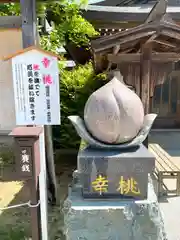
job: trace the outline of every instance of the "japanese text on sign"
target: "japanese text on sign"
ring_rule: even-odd
[[[30,173],[31,172],[30,169],[30,157],[27,153],[27,150],[25,149],[21,151],[21,170],[22,172],[26,172]]]
[[[30,64],[28,65],[27,66],[28,84],[29,84],[28,86],[29,100],[30,114],[32,121],[35,121],[36,117],[35,110],[35,102],[37,97],[39,97],[40,91],[39,93],[40,87],[40,73],[39,75],[40,66],[37,64]]]
[[[125,180],[123,176],[120,176],[120,179],[118,184],[117,185],[116,191],[123,195],[132,194],[136,195],[140,195],[141,193],[139,188],[138,185],[137,181],[133,178],[131,177]],[[101,176],[103,175],[98,175],[98,176],[92,183],[92,187],[94,191],[100,193],[98,194],[102,195],[102,193],[108,192],[108,186],[109,180],[105,177]]]
[[[12,60],[13,74],[14,94],[15,98],[16,120],[16,125],[55,125],[60,124],[60,112],[59,83],[59,75],[58,68],[57,57],[50,56],[43,53],[37,50],[31,50],[31,51],[23,53],[20,55],[15,56]]]

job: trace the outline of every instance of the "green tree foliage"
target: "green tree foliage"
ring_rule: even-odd
[[[84,106],[90,94],[98,88],[103,85],[106,78],[104,74],[96,76],[93,70],[92,62],[91,62],[83,66],[78,66],[71,71],[60,68],[60,89],[61,111],[61,126],[55,126],[53,130],[55,147],[58,148],[74,148],[78,149],[80,139],[69,120],[66,118],[70,115],[79,115],[83,117]],[[37,8],[38,16],[47,15],[48,20],[54,22],[54,27],[51,33],[48,35],[41,36],[40,43],[44,49],[57,53],[57,49],[61,46],[66,44],[69,40],[79,46],[84,46],[88,47],[91,38],[97,35],[97,33],[92,25],[81,16],[80,5],[87,3],[84,1],[79,4],[75,4],[73,0],[72,2],[65,0],[58,3],[51,3],[51,1],[47,1],[47,4],[38,3]],[[12,3],[8,4],[0,4],[0,15],[20,15],[20,8],[19,4]]]
[[[55,51],[56,47],[61,45],[65,45],[68,40],[74,43],[79,46],[87,46],[89,42],[89,39],[99,34],[94,30],[94,28],[88,21],[84,19],[81,15],[80,6],[87,4],[87,0],[81,0],[78,5],[76,0],[68,1],[70,0],[62,0],[58,2],[48,1],[44,2],[46,3],[37,2],[37,15],[40,17],[47,17],[49,21],[54,22],[54,29],[49,36],[42,36],[41,42],[43,47],[48,50],[52,48],[53,51]],[[0,16],[10,15],[14,16],[16,15],[20,15],[20,3],[7,3],[5,4],[0,4]]]
[[[20,15],[20,5],[17,3],[8,3],[4,4],[0,4],[0,16],[9,16],[7,15],[12,16]]]
[[[56,148],[68,148],[73,149],[73,148],[77,149],[79,147],[79,143],[80,139],[67,117],[71,115],[80,115],[83,119],[83,112],[85,104],[90,94],[103,85],[105,84],[106,78],[105,74],[94,75],[93,67],[91,62],[83,66],[77,66],[74,70],[70,71],[66,70],[61,71],[60,77],[61,107],[61,126],[54,127],[54,137]]]
[[[79,46],[87,46],[89,42],[89,39],[97,35],[98,35],[93,26],[86,20],[81,16],[79,8],[80,6],[74,3],[67,3],[63,5],[57,3],[55,4],[51,4],[48,8],[47,15],[49,20],[53,21],[55,24],[55,29],[57,30],[57,34],[60,42],[64,44],[68,41],[70,41],[74,43]]]
[[[49,51],[53,52],[57,54],[58,54],[57,48],[58,49],[61,45],[62,47],[62,44],[60,38],[58,36],[58,32],[55,28],[54,31],[53,29],[49,35],[47,35],[41,36],[40,40],[40,44],[43,49]],[[62,59],[62,56],[61,57]]]
[[[19,3],[3,3],[5,4],[0,4],[0,16],[19,16],[21,12],[20,5]],[[45,14],[46,9],[46,5],[41,3],[37,3],[37,9],[38,15],[43,14],[41,13]]]

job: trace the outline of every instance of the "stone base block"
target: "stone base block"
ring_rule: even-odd
[[[113,198],[138,200],[142,200],[147,199],[148,173],[152,173],[155,165],[155,158],[142,143],[140,146],[135,148],[123,150],[115,150],[93,149],[89,147],[83,149],[79,151],[78,156],[78,170],[80,177],[80,181],[82,185],[82,193],[84,198],[102,199],[107,198]]]
[[[138,240],[167,240],[163,222],[154,190],[151,178],[149,178],[148,187],[148,200],[130,201],[108,200],[104,201],[86,200],[82,198],[81,188],[76,186],[70,189],[68,197],[64,205],[64,226],[65,224],[64,232],[68,240]]]

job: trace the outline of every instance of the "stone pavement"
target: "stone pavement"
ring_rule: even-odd
[[[166,196],[166,197],[159,199],[160,208],[161,210],[168,239],[169,240],[180,240],[180,228],[179,220],[180,212],[180,196]],[[151,143],[158,143],[163,149],[167,151],[168,155],[169,153],[179,165],[180,167],[180,131],[170,131],[166,130],[168,131],[152,131],[150,135],[149,140]],[[167,184],[168,188],[173,189],[175,188],[175,180],[168,179],[170,180],[166,180],[165,184]]]

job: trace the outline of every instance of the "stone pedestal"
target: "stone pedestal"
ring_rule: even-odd
[[[84,149],[79,151],[78,156],[78,171],[80,178],[80,182],[82,186],[82,193],[84,198],[95,198],[102,199],[106,198],[110,199],[115,198],[134,199],[138,200],[147,198],[148,174],[152,172],[154,168],[155,164],[155,158],[142,143],[139,147],[128,149],[121,150],[95,149],[88,147]]]
[[[83,199],[82,194],[81,185],[75,184],[70,188],[69,195],[64,205],[64,219],[65,227],[64,232],[66,236],[67,240],[138,240],[167,240],[166,235],[164,230],[164,226],[151,179],[149,176],[148,181],[148,196],[146,200],[131,201],[109,200],[93,201]]]

